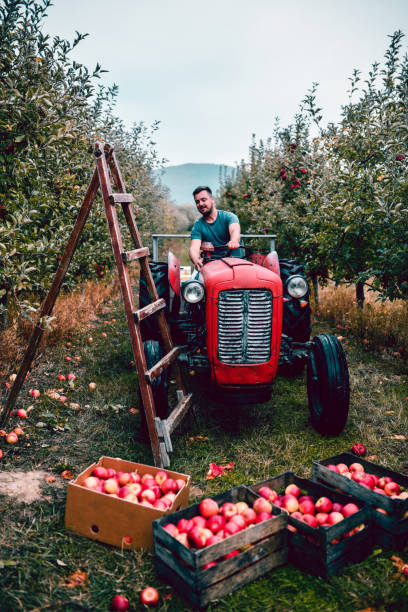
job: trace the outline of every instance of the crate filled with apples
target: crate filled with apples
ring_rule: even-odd
[[[383,548],[393,550],[400,550],[408,544],[408,477],[404,475],[349,453],[343,453],[333,457],[313,463],[313,478],[317,481],[322,482],[352,495],[361,500],[372,508],[373,518],[373,535],[374,543],[379,545]]]
[[[176,513],[154,521],[155,561],[156,568],[161,578],[174,586],[195,606],[204,607],[211,601],[223,596],[279,566],[285,563],[287,558],[287,514],[263,498],[252,492],[245,486],[238,486],[222,494],[204,500]]]
[[[153,535],[152,524],[153,520],[187,506],[189,498],[190,476],[150,466],[111,457],[101,457],[98,462],[90,466],[68,485],[65,519],[66,527],[80,534],[102,542],[126,549],[135,548],[153,550]]]
[[[298,477],[290,471],[280,475],[251,486],[252,490],[288,513],[288,539],[289,561],[306,571],[318,576],[327,577],[341,570],[345,565],[362,561],[372,550],[370,511],[362,502],[308,479]]]

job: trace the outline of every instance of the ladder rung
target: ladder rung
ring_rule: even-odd
[[[115,193],[110,195],[109,196],[109,197],[111,204],[119,204],[117,203],[127,204],[132,203],[134,200],[132,194],[122,193]]]
[[[161,309],[165,308],[166,304],[165,299],[161,298],[157,300],[134,312],[133,314],[134,318],[137,323]]]
[[[122,259],[125,263],[128,262],[148,256],[150,252],[148,247],[143,247],[138,249],[137,249],[126,252],[121,252],[121,255]]]
[[[176,406],[172,411],[168,417],[163,423],[163,425],[167,430],[168,434],[172,433],[184,416],[191,406],[193,401],[193,395],[194,394],[190,393],[182,396],[180,400]]]
[[[176,346],[160,360],[149,370],[145,373],[145,377],[148,383],[150,383],[154,380],[168,367],[174,362],[181,350],[181,346]]]

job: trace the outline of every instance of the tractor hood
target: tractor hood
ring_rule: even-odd
[[[262,281],[267,281],[267,285],[273,284],[273,289],[274,297],[282,297],[282,283],[279,275],[266,268],[245,260],[231,257],[218,260],[212,261],[205,265],[201,271],[206,292],[206,299],[216,298],[218,294],[223,288],[225,282],[227,289],[238,289],[258,287],[262,286]]]

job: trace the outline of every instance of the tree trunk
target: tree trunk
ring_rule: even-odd
[[[364,293],[364,284],[360,281],[359,280],[356,284],[356,296],[357,304],[358,308],[363,309],[364,305],[365,298]]]
[[[320,303],[320,289],[319,280],[317,275],[313,274],[312,276],[313,292],[315,307],[319,307]]]
[[[0,323],[0,329],[6,330],[5,329],[7,328],[8,318],[8,313],[7,308],[8,310],[8,305],[7,292],[0,301],[0,303],[4,306],[4,310],[1,314]]]

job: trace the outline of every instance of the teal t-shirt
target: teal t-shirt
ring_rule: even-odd
[[[215,246],[223,246],[230,240],[229,227],[232,223],[239,223],[238,217],[233,213],[229,211],[217,210],[217,217],[215,221],[211,223],[207,223],[202,217],[195,222],[191,231],[191,239],[200,239],[201,241],[210,242]],[[240,257],[241,255],[241,249],[235,249],[231,252],[231,256]]]

